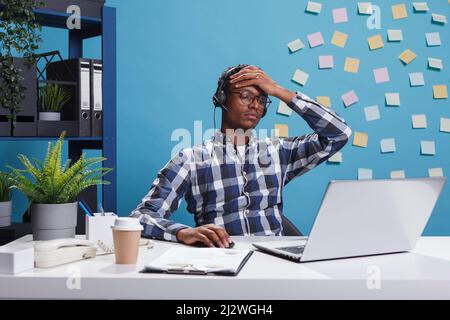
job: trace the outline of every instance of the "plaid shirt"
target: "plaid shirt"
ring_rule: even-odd
[[[286,138],[267,138],[259,140],[251,136],[245,150],[245,158],[239,154],[230,138],[218,131],[211,140],[206,140],[200,145],[184,149],[161,169],[150,190],[136,209],[130,215],[138,218],[144,227],[143,235],[153,238],[176,241],[176,233],[181,229],[189,227],[170,220],[171,214],[178,209],[181,199],[185,197],[188,211],[194,215],[196,225],[213,224],[223,227],[231,235],[282,235],[282,189],[288,182],[312,169],[329,158],[344,146],[350,138],[352,130],[339,115],[298,91],[288,106],[305,120],[314,132],[306,135]]]

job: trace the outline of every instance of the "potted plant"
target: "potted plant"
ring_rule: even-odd
[[[0,171],[0,227],[5,227],[11,225],[12,208],[11,193],[11,189],[12,183],[9,175]]]
[[[44,163],[34,158],[32,163],[26,156],[22,155],[17,156],[26,169],[18,169],[8,166],[11,170],[12,187],[17,189],[26,195],[30,202],[31,221],[34,240],[48,240],[62,238],[74,238],[77,221],[77,203],[76,199],[80,192],[93,185],[110,183],[101,178],[113,169],[107,168],[92,168],[93,165],[100,163],[107,159],[102,157],[86,158],[84,152],[79,160],[72,164],[70,159],[62,166],[61,159],[61,154],[65,132],[63,132],[55,144],[49,143]]]
[[[61,121],[61,111],[66,103],[70,100],[71,96],[70,91],[61,87],[57,84],[50,84],[40,87],[39,94],[39,119],[45,121]]]

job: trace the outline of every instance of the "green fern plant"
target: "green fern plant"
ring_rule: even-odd
[[[90,168],[94,165],[103,162],[107,158],[100,157],[86,158],[84,153],[72,166],[70,158],[63,166],[61,160],[61,155],[65,132],[63,132],[54,146],[50,141],[44,162],[34,159],[31,161],[25,156],[21,154],[18,157],[26,169],[18,169],[8,166],[11,171],[11,178],[13,182],[13,187],[25,194],[32,203],[47,204],[56,204],[71,203],[76,201],[76,197],[85,189],[91,186],[101,184],[110,184],[101,178],[113,170],[110,168]]]
[[[57,84],[49,84],[39,88],[39,101],[40,111],[47,112],[60,112],[66,103],[70,100],[71,96],[70,91],[61,87]]]
[[[11,192],[12,182],[10,177],[7,173],[0,172],[0,202],[7,202],[11,200]]]

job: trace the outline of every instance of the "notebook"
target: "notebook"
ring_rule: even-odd
[[[191,274],[198,275],[217,275],[236,276],[251,256],[253,251],[246,249],[201,248],[183,247],[175,247],[169,249],[159,257],[145,265],[145,269],[140,272],[147,273]]]

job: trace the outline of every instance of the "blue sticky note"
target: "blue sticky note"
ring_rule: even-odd
[[[441,41],[439,32],[435,32],[431,33],[426,33],[426,38],[427,46],[439,46],[441,45]]]
[[[424,78],[422,72],[417,72],[413,73],[409,73],[410,85],[413,86],[424,86],[425,84]]]
[[[386,138],[388,139],[383,139],[380,141],[381,151],[383,153],[395,152],[396,150],[395,139],[391,138]]]
[[[358,168],[358,178],[359,180],[372,179],[373,175],[373,173],[371,169],[362,168]]]
[[[364,110],[366,121],[371,121],[380,119],[380,116],[378,104],[373,106],[365,107]]]
[[[435,142],[433,141],[421,141],[421,154],[424,155],[435,155]]]

